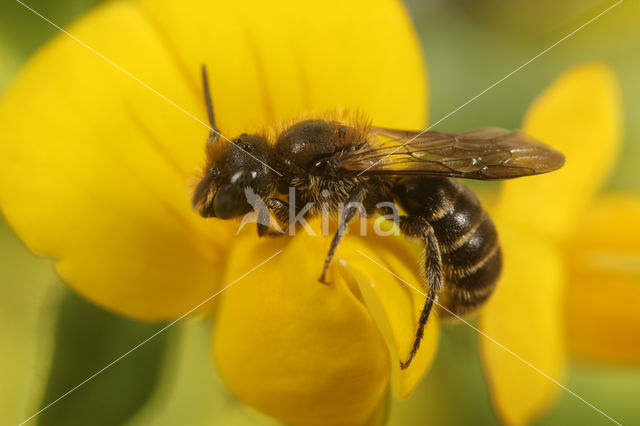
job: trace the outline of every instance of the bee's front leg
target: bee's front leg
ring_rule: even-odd
[[[267,236],[274,237],[285,235],[287,232],[289,219],[289,204],[286,202],[276,198],[271,198],[267,200],[265,208],[261,208],[258,213],[257,233],[259,237]],[[271,226],[271,218],[269,212],[272,212],[280,229]]]

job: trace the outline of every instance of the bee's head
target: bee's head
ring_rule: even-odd
[[[192,206],[204,217],[216,217],[222,219],[229,219],[243,215],[251,211],[252,207],[247,198],[247,188],[251,188],[256,195],[265,194],[268,187],[271,186],[274,178],[273,173],[265,164],[269,162],[269,146],[265,137],[258,135],[250,135],[244,134],[229,143],[214,141],[207,146],[207,164],[202,178],[193,193]]]

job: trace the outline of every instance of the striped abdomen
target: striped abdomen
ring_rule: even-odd
[[[494,225],[471,190],[451,178],[411,178],[399,182],[397,197],[408,214],[421,216],[431,224],[439,244],[442,256],[444,285],[440,295],[440,303],[452,313],[459,315],[472,311],[488,299],[498,278],[501,268],[501,254],[498,240]]]

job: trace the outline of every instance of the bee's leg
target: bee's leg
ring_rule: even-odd
[[[265,208],[261,208],[258,213],[258,218],[257,229],[259,237],[268,236],[272,237],[285,235],[288,228],[289,216],[289,204],[286,202],[276,198],[272,198],[267,200]],[[270,223],[270,218],[269,211],[273,212],[275,218],[281,230],[274,229],[272,226],[267,225]]]
[[[422,238],[425,242],[425,269],[428,288],[427,298],[421,313],[413,345],[410,353],[406,361],[401,362],[401,368],[406,369],[414,358],[419,348],[429,316],[432,310],[433,304],[442,285],[442,264],[440,247],[432,227],[426,219],[418,216],[400,216],[400,229],[406,235],[413,238]]]
[[[342,237],[346,231],[349,223],[355,216],[357,211],[361,211],[353,204],[361,203],[366,192],[365,186],[357,186],[350,194],[345,207],[342,212],[338,229],[333,238],[323,266],[322,272],[318,280],[320,283],[328,284],[326,281],[326,273],[336,249]]]

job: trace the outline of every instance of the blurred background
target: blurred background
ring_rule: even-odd
[[[54,275],[51,261],[34,258],[0,218],[0,333],[3,345],[0,355],[0,424],[17,424],[164,326],[139,323],[115,316],[87,303],[70,292]],[[441,118],[614,3],[610,0],[509,0],[405,0],[416,26],[428,63],[431,123]],[[217,378],[208,352],[209,323],[190,319],[170,329],[44,413],[37,420],[41,425],[130,424],[170,425],[175,424],[269,424],[273,423],[235,401]],[[640,2],[628,0],[440,124],[437,129],[455,131],[490,125],[518,129],[528,104],[560,73],[573,65],[589,61],[606,61],[619,75],[623,92],[625,121],[623,150],[618,164],[604,190],[640,193]],[[461,425],[466,424],[499,424],[492,410],[477,350],[477,333],[463,325],[445,327],[435,365],[410,398],[391,406],[389,422],[394,425],[417,424]],[[572,360],[566,386],[624,424],[640,424],[640,411],[637,404],[640,393],[640,365],[601,365]],[[12,0],[0,4],[0,94],[37,47],[57,34],[57,30]],[[539,424],[548,425],[573,423],[606,424],[607,420],[567,393],[562,393],[555,408]],[[28,4],[63,27],[102,1],[98,0],[30,0]]]

